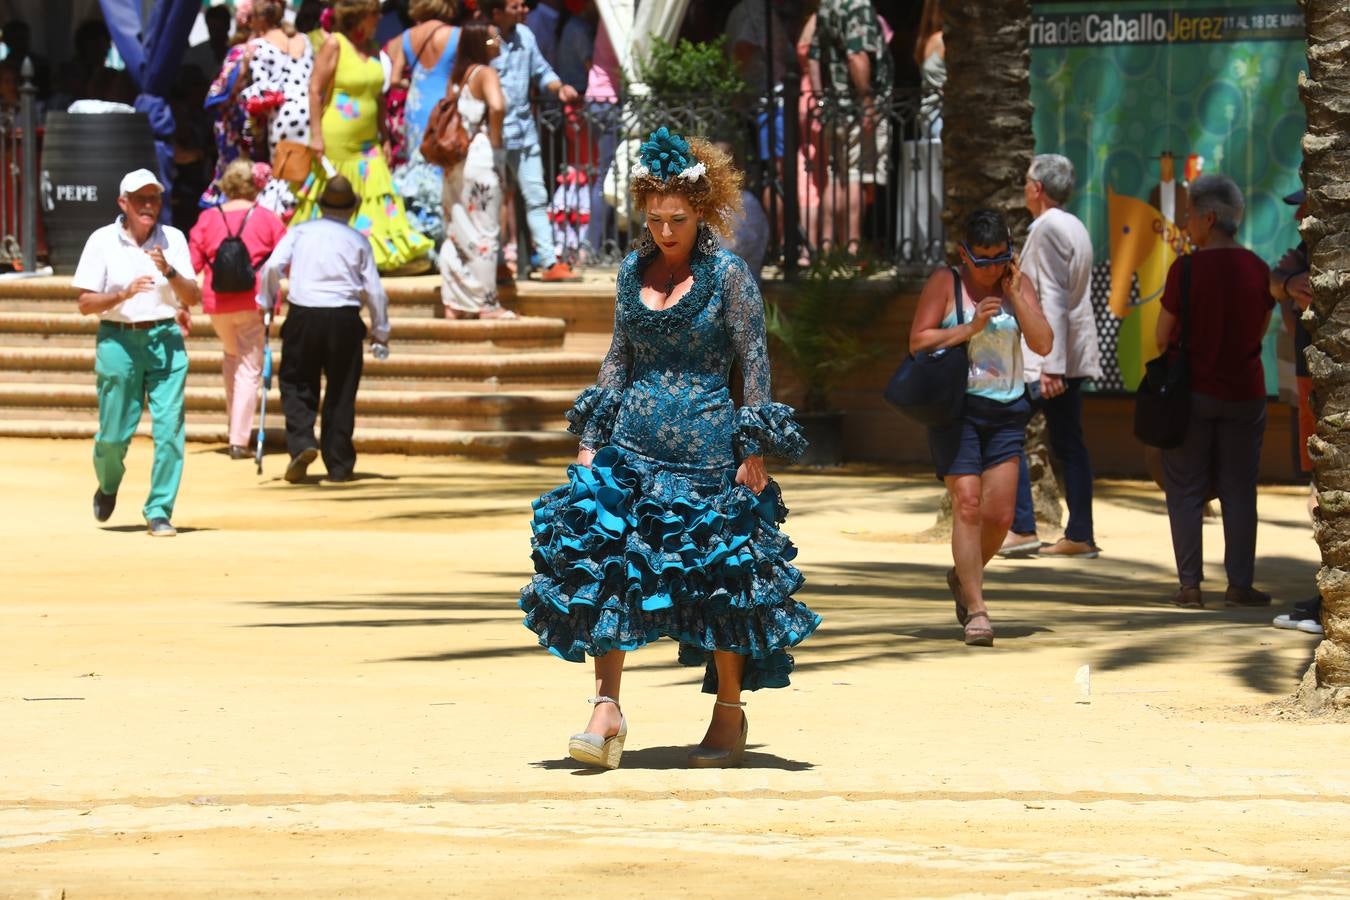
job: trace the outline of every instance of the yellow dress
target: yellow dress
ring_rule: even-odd
[[[338,33],[339,55],[331,91],[321,122],[326,155],[337,172],[348,179],[360,198],[360,204],[348,223],[367,237],[372,246],[379,271],[391,271],[429,254],[434,242],[413,229],[393,185],[391,173],[378,141],[378,108],[384,80],[383,68],[377,56],[363,59],[346,37]],[[298,204],[292,225],[320,217],[318,202],[329,179],[318,160],[297,195]]]

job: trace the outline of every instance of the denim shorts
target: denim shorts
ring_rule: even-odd
[[[1004,461],[1018,457],[1023,449],[1026,426],[1032,413],[1031,406],[1025,395],[1011,402],[1003,403],[975,395],[966,395],[962,418],[948,426],[929,429],[929,446],[939,479],[952,475],[982,474],[986,470]]]

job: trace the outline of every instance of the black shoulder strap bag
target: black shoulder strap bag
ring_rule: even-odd
[[[950,425],[962,416],[968,381],[969,367],[967,343],[947,348],[909,354],[891,378],[883,392],[886,402],[917,423],[931,427]],[[961,277],[953,267],[955,310],[957,325],[964,324],[964,304]]]
[[[1192,259],[1189,255],[1181,258],[1180,289],[1180,309],[1181,329],[1178,351],[1174,359],[1170,359],[1166,349],[1156,358],[1146,364],[1144,375],[1137,390],[1134,420],[1134,434],[1143,444],[1162,449],[1175,449],[1184,443],[1189,422],[1191,401],[1188,352],[1191,318],[1191,283]]]

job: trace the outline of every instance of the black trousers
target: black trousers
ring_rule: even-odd
[[[288,451],[292,457],[309,448],[319,447],[329,476],[340,478],[351,475],[355,465],[356,455],[352,439],[355,421],[355,401],[363,366],[363,343],[367,332],[358,307],[316,308],[291,304],[282,329],[282,353],[278,376],[286,425]],[[320,408],[321,377],[327,381],[323,394],[321,440],[315,439],[315,424]]]
[[[1230,586],[1249,588],[1253,586],[1257,530],[1257,484],[1266,419],[1266,400],[1228,401],[1192,392],[1191,414],[1183,446],[1162,452],[1166,501],[1180,586],[1200,586],[1203,576],[1202,538],[1203,510],[1212,485],[1216,486],[1221,503],[1227,580]]]

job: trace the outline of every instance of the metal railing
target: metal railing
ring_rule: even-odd
[[[0,109],[0,267],[31,273],[36,270],[38,243],[38,199],[37,180],[38,130],[36,126],[36,89],[32,60],[26,58],[21,66],[18,109]]]
[[[897,92],[876,102],[871,115],[835,96],[799,93],[798,82],[789,80],[772,94],[725,97],[707,96],[658,97],[633,93],[618,102],[592,102],[572,108],[544,102],[535,112],[549,189],[555,201],[549,206],[561,257],[577,264],[617,264],[642,226],[642,211],[634,209],[626,188],[641,140],[659,125],[729,143],[746,175],[746,187],[764,206],[771,236],[765,262],[789,276],[827,253],[842,251],[897,274],[927,270],[943,260],[941,144],[934,127],[921,116],[918,92]]]

